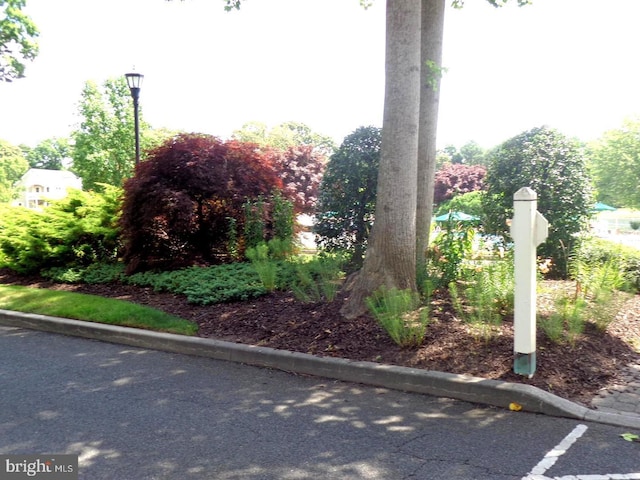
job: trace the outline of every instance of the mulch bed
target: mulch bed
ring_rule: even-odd
[[[533,378],[529,379],[513,373],[513,322],[509,319],[488,339],[455,317],[447,298],[436,300],[426,338],[420,348],[404,349],[398,347],[372,317],[367,315],[347,321],[338,314],[344,298],[339,297],[332,303],[301,303],[291,293],[277,292],[251,301],[205,306],[190,305],[183,296],[154,292],[150,289],[124,285],[55,284],[37,277],[27,278],[14,275],[7,271],[0,271],[0,283],[66,290],[126,300],[152,307],[198,323],[198,336],[318,355],[378,362],[529,384],[576,402],[588,404],[598,391],[619,382],[622,368],[633,361],[640,361],[640,354],[635,350],[640,340],[640,295],[633,296],[604,334],[598,332],[589,324],[573,347],[551,343],[539,331],[537,341],[537,370]]]

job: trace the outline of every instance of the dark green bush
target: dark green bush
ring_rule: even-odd
[[[487,194],[483,196],[483,224],[486,232],[510,238],[507,220],[513,216],[513,195],[522,188],[529,187],[537,193],[537,209],[549,222],[549,236],[538,248],[538,255],[552,259],[552,274],[557,277],[566,277],[568,255],[573,248],[578,234],[586,229],[593,205],[591,183],[586,170],[584,155],[578,144],[552,129],[541,127],[523,133],[505,142],[490,153],[486,180]]]
[[[374,127],[360,127],[346,137],[337,152],[331,156],[322,180],[316,215],[317,221],[314,228],[318,245],[330,252],[343,251],[350,253],[352,258],[351,270],[357,269],[362,263],[370,230],[373,223],[373,216],[375,209],[378,170],[382,135],[381,129]]]

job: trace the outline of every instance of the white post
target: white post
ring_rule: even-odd
[[[546,239],[548,232],[548,222],[537,210],[537,193],[527,187],[523,187],[514,194],[514,214],[511,226],[511,235],[514,241],[514,257],[515,279],[514,308],[514,372],[532,377],[536,369],[536,247]]]

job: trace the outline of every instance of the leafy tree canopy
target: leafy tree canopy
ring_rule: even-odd
[[[459,164],[447,164],[440,169],[435,175],[434,194],[434,203],[438,205],[448,200],[451,200],[454,196],[478,190],[482,190],[484,186],[484,179],[486,172],[485,168],[477,165],[471,166]]]
[[[14,185],[28,169],[29,165],[23,154],[22,150],[18,147],[13,145],[6,141],[0,139],[0,203],[10,202],[15,197],[15,193]]]
[[[74,142],[72,171],[82,178],[85,189],[94,189],[101,183],[117,186],[122,186],[123,181],[132,175],[135,162],[135,150],[134,119],[130,93],[124,77],[106,80],[101,88],[93,81],[86,81],[79,106],[79,115],[82,119],[77,129],[72,134]],[[146,148],[144,132],[148,129],[148,125],[142,120],[142,114],[140,111],[140,126],[142,149]]]
[[[590,145],[589,152],[589,164],[597,192],[597,199],[605,203],[619,207],[640,208],[640,151],[640,118],[627,119],[621,127],[607,132],[597,141]]]
[[[452,145],[448,145],[441,151],[439,153],[448,157],[448,163],[470,165],[484,165],[486,161],[486,151],[475,142],[471,141],[464,145],[459,149]]]
[[[26,157],[31,168],[58,170],[62,170],[71,157],[71,146],[67,138],[51,138],[41,142],[32,149],[26,150]]]
[[[225,10],[229,11],[235,9],[240,9],[241,4],[243,0],[223,0],[225,3]],[[510,0],[488,0],[486,1],[495,7],[500,7],[506,5]],[[452,0],[451,5],[455,8],[461,8],[464,6],[465,0]],[[365,9],[369,7],[373,4],[375,0],[359,0],[361,4]],[[532,0],[517,0],[519,6],[524,6],[532,3]]]
[[[286,151],[272,151],[268,153],[274,157],[274,166],[282,182],[283,195],[294,203],[296,213],[303,213],[312,214],[315,210],[320,185],[327,160],[325,156],[312,146],[308,145],[290,146]]]
[[[244,124],[241,129],[234,131],[232,137],[237,140],[244,142],[252,142],[264,147],[272,147],[282,150],[286,150],[292,147],[305,146],[310,146],[324,154],[329,155],[334,151],[335,147],[333,140],[329,137],[312,131],[310,127],[302,123],[294,122],[285,122],[269,129],[265,123],[255,121]]]
[[[462,212],[482,219],[484,215],[483,204],[483,198],[486,192],[479,190],[475,190],[455,196],[439,205],[435,213],[436,216],[447,214],[449,212]]]
[[[23,78],[25,69],[25,62],[34,59],[38,53],[38,46],[35,40],[39,34],[37,28],[30,18],[22,10],[25,6],[27,0],[0,0],[0,81],[10,82],[15,79]]]
[[[591,182],[587,174],[585,158],[580,147],[557,131],[546,127],[539,127],[523,133],[507,141],[491,152],[486,180],[487,194],[484,198],[486,220],[485,227],[488,232],[509,236],[507,221],[513,215],[513,196],[521,187],[530,187],[538,194],[538,210],[549,222],[549,235],[546,241],[538,247],[538,254],[552,259],[554,263],[554,274],[565,276],[567,257],[576,241],[575,235],[585,228],[593,206]]]

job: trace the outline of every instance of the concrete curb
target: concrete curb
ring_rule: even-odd
[[[521,405],[524,411],[601,423],[633,429],[640,429],[640,417],[595,411],[561,398],[532,386],[448,373],[328,357],[318,357],[307,354],[201,338],[53,317],[0,310],[0,325],[37,330],[168,352],[198,356],[293,372],[404,391],[456,399],[508,409],[510,403],[514,402]]]

